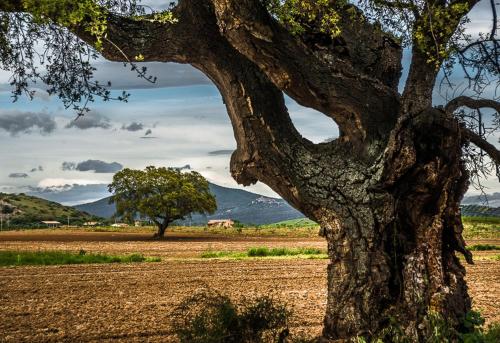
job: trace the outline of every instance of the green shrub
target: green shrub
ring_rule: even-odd
[[[466,343],[495,343],[500,342],[500,323],[495,323],[491,325],[484,329],[484,320],[481,316],[479,312],[471,311],[467,315],[464,321],[464,328],[469,332],[465,333],[459,334],[459,338],[461,342]]]
[[[228,297],[213,291],[205,291],[196,294],[184,300],[174,311],[174,331],[181,343],[241,343],[290,342],[289,335],[288,321],[291,313],[285,305],[277,303],[273,298],[265,296],[248,301],[244,301],[240,304],[234,304]]]
[[[450,324],[439,314],[435,312],[430,312],[425,318],[423,324],[428,334],[425,338],[425,343],[492,343],[500,342],[500,324],[494,324],[484,329],[484,321],[479,312],[474,311],[470,311],[460,324],[458,329]],[[395,343],[411,343],[415,341],[406,335],[396,319],[390,318],[388,325],[375,337],[368,338],[364,337],[359,337],[353,341],[359,343],[384,343],[388,342]]]

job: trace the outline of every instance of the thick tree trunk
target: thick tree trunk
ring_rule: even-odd
[[[461,141],[459,125],[442,111],[428,107],[417,114],[401,114],[388,139],[383,139],[381,134],[367,134],[373,139],[362,141],[342,138],[329,143],[314,144],[302,138],[291,122],[281,94],[256,68],[227,45],[218,47],[222,52],[210,56],[211,63],[199,64],[199,68],[208,75],[220,89],[233,124],[238,147],[231,159],[231,173],[240,184],[250,184],[258,180],[266,183],[290,203],[310,218],[319,222],[327,240],[331,262],[328,268],[328,297],[323,336],[328,339],[348,339],[360,336],[374,338],[388,332],[402,332],[414,342],[424,342],[431,331],[429,323],[436,313],[456,327],[471,306],[464,280],[464,270],[453,252],[457,250],[465,252],[461,231],[459,204],[467,185],[466,173],[461,162]],[[390,336],[383,341],[392,341]]]
[[[461,148],[459,128],[453,120],[443,119],[443,115],[431,110],[433,117],[422,115],[411,120],[402,120],[389,145],[397,143],[400,150],[385,155],[392,163],[385,165],[383,173],[387,181],[381,188],[374,187],[368,183],[355,183],[342,189],[344,201],[342,206],[320,207],[313,211],[322,228],[322,232],[327,239],[330,262],[328,269],[328,298],[323,335],[326,339],[345,339],[361,336],[372,339],[379,337],[386,341],[392,341],[395,334],[404,335],[414,342],[425,342],[432,335],[431,322],[439,317],[452,327],[459,329],[464,316],[470,310],[471,305],[464,279],[465,272],[454,252],[462,252],[470,262],[470,255],[465,249],[461,234],[462,230],[459,205],[467,186],[467,174],[461,161]],[[436,114],[444,121],[430,133],[427,127],[436,125]]]

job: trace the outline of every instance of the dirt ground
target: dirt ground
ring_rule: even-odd
[[[147,256],[162,256],[162,262],[154,263],[48,266],[44,267],[0,267],[0,342],[38,342],[55,341],[78,342],[116,341],[139,342],[158,342],[173,341],[169,318],[173,309],[181,300],[197,291],[208,288],[217,290],[237,300],[245,296],[271,294],[292,306],[295,316],[292,325],[295,332],[319,334],[326,301],[326,260],[282,259],[208,260],[198,258],[201,253],[208,250],[242,251],[255,246],[282,247],[312,247],[327,248],[324,240],[319,238],[225,237],[198,236],[177,234],[169,236],[163,241],[153,241],[148,234],[31,231],[0,233],[0,250],[58,250],[100,252],[116,254],[141,253]],[[491,260],[492,252],[475,253],[476,265],[467,266],[467,279],[474,305],[489,322],[500,322],[500,261]]]

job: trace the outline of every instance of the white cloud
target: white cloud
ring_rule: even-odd
[[[39,181],[37,186],[41,188],[63,187],[69,185],[81,185],[102,184],[107,184],[110,182],[106,181],[100,181],[84,179],[78,179],[56,178],[46,178],[40,181]]]

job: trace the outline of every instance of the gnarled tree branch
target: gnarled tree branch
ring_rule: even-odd
[[[453,113],[454,112],[461,107],[467,107],[471,109],[491,108],[500,113],[500,102],[494,100],[488,99],[476,99],[466,96],[460,96],[455,98],[446,104],[445,111],[449,113]]]
[[[196,56],[193,45],[199,39],[190,34],[193,23],[193,14],[189,7],[196,6],[189,1],[182,1],[173,9],[174,15],[178,20],[174,23],[168,23],[152,20],[147,16],[129,17],[108,12],[104,8],[102,12],[107,12],[106,31],[102,40],[102,46],[98,49],[100,54],[110,61],[129,62],[135,62],[135,57],[140,55],[143,62],[154,61],[188,63],[192,57]],[[93,20],[89,17],[74,25],[65,27],[86,43],[93,47],[97,46],[98,38],[87,29],[87,25]],[[0,3],[0,12],[18,13],[27,12],[21,0],[5,0]],[[57,22],[57,13],[46,13],[47,17]]]
[[[497,166],[500,166],[500,151],[492,144],[478,134],[467,128],[463,127],[461,129],[462,137],[475,145],[485,152]]]
[[[271,17],[259,0],[213,0],[220,28],[224,35],[237,50],[252,61],[282,90],[302,105],[314,108],[333,118],[341,128],[341,132],[351,140],[362,140],[366,137],[379,137],[387,132],[393,126],[398,108],[398,95],[396,90],[380,81],[358,71],[348,62],[332,55],[330,63],[326,63],[316,56],[305,44],[301,42]]]

